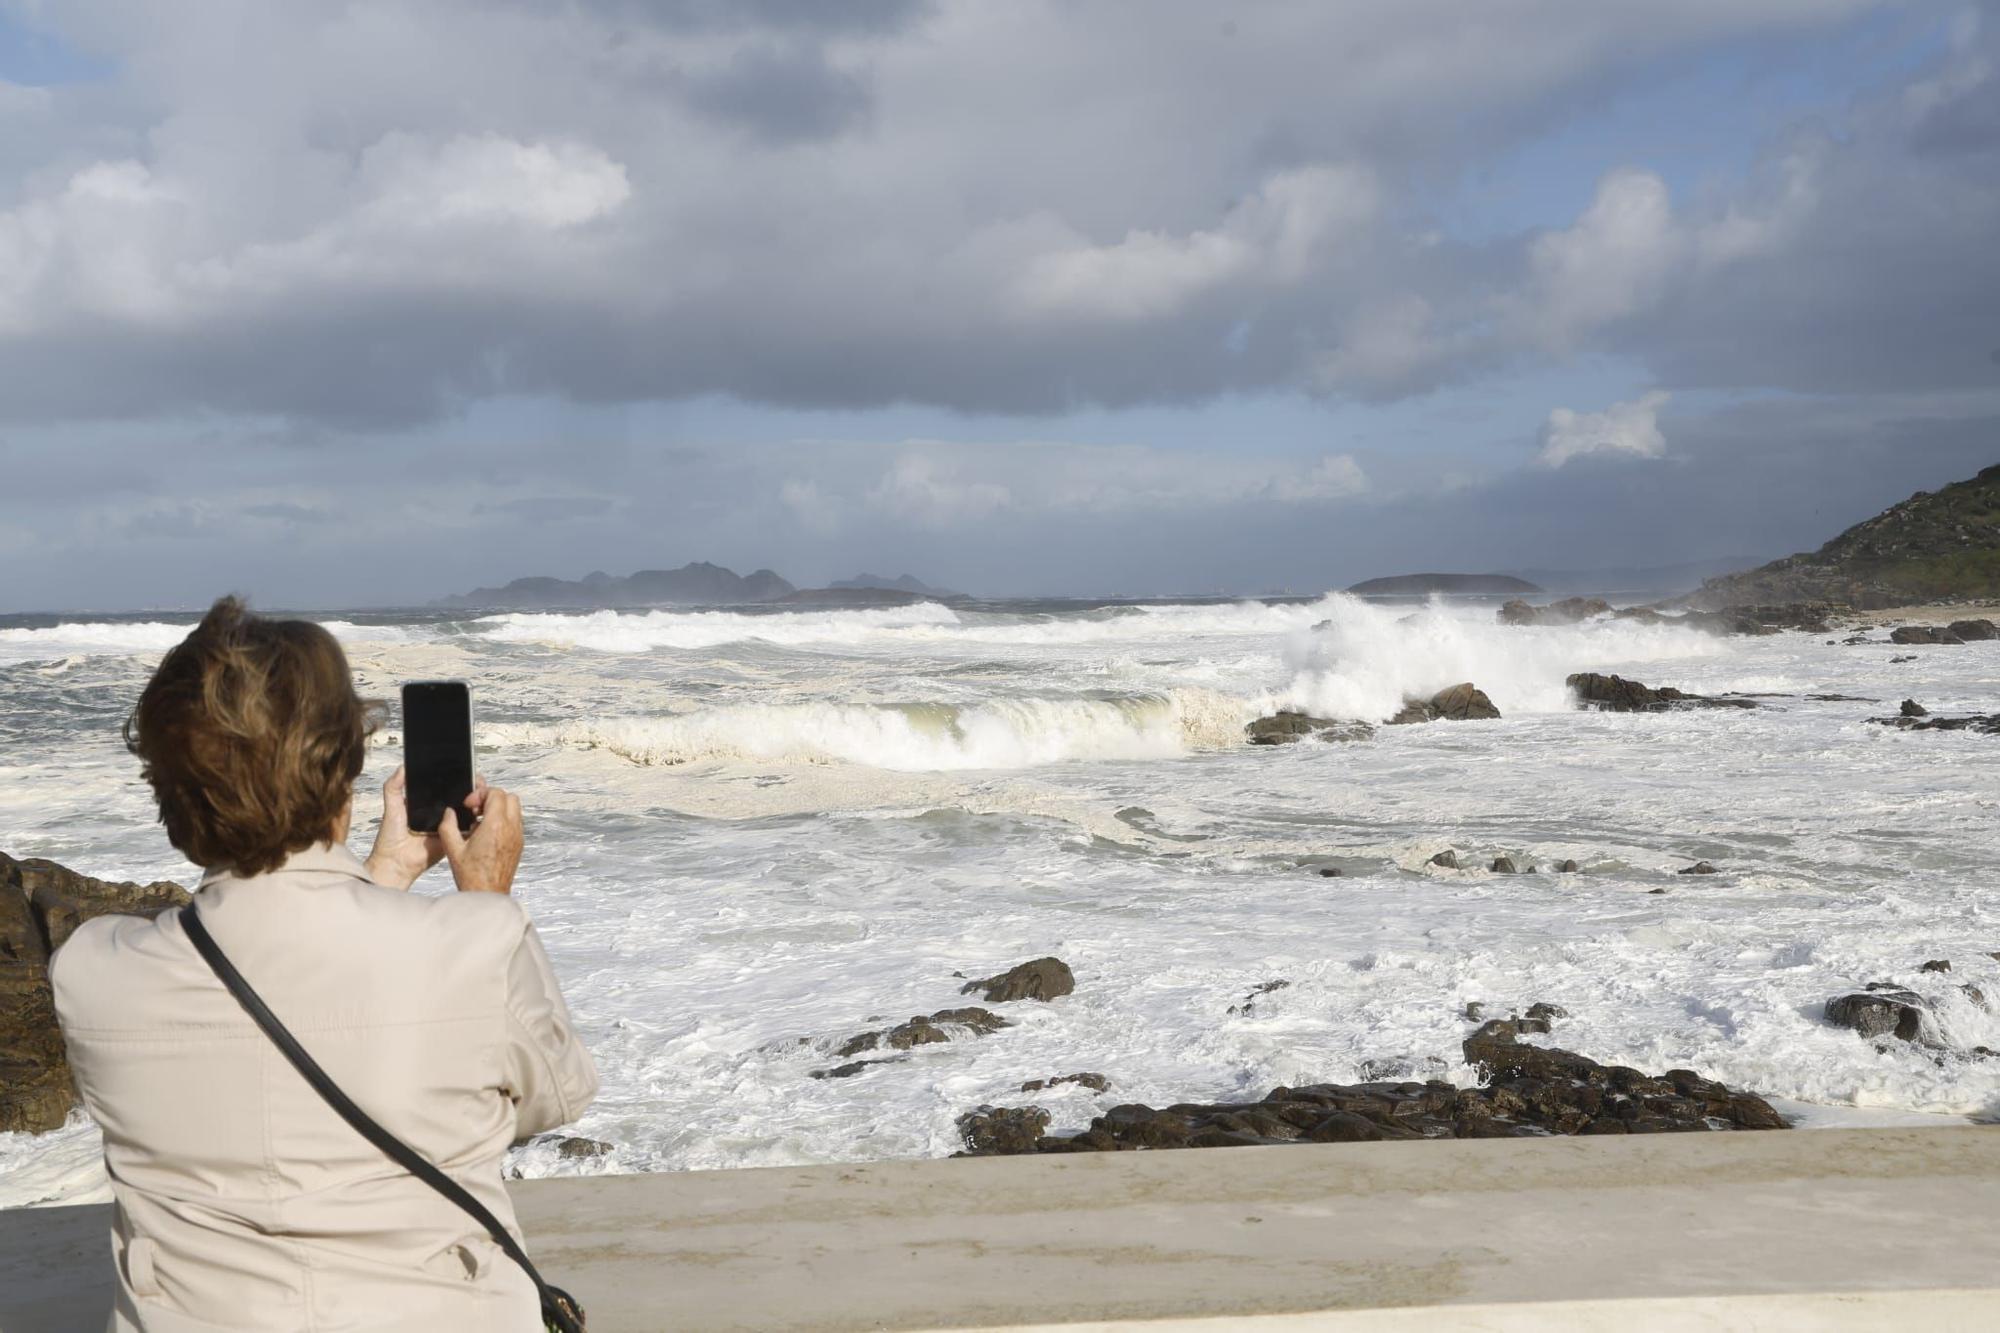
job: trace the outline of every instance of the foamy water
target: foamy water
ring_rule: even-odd
[[[1547,999],[1571,1011],[1553,1039],[1609,1063],[1694,1069],[1775,1098],[1808,1124],[1939,1118],[2000,1111],[2000,1062],[1870,1043],[1819,1020],[1824,999],[1871,980],[1896,980],[1932,997],[1951,1047],[2000,1046],[2000,1022],[1959,988],[1969,982],[2000,1000],[2000,930],[1990,906],[2000,851],[2000,739],[1867,726],[1909,695],[1939,712],[2000,711],[2000,644],[1918,649],[1834,646],[1808,635],[1733,640],[1620,622],[1524,630],[1497,625],[1490,608],[1382,608],[1335,596],[1310,603],[1126,607],[536,615],[333,624],[368,691],[391,697],[398,680],[452,674],[475,682],[482,768],[527,801],[532,837],[519,891],[542,928],[606,1086],[578,1131],[619,1145],[608,1163],[579,1165],[530,1149],[524,1172],[667,1169],[935,1155],[955,1149],[953,1119],[978,1103],[1046,1105],[1066,1132],[1109,1105],[1259,1095],[1274,1084],[1362,1078],[1364,1061],[1467,1082],[1458,1049],[1467,1001],[1498,1011]],[[164,843],[115,729],[150,667],[186,626],[162,621],[0,629],[0,847],[116,878],[194,877]],[[975,977],[1050,952],[1073,965],[1079,990],[1058,1003],[1006,1006],[1015,1026],[991,1037],[926,1047],[849,1079],[811,1079],[845,1036],[958,1003],[956,971]],[[1502,721],[1383,729],[1370,741],[1260,749],[1241,744],[1242,723],[1277,706],[1379,721],[1416,696],[1470,678],[1495,699]],[[51,1137],[0,1139],[0,1203],[80,1199],[101,1189],[93,1130],[80,1120]],[[1612,671],[1696,691],[1775,694],[1758,708],[1619,717],[1575,712],[1562,681],[1576,670]],[[1427,865],[1446,846],[1465,861],[1578,859],[1583,874],[1506,877]],[[1021,1081],[1083,1070],[1105,1073],[1112,1090],[1020,1094]],[[370,754],[371,788],[394,766],[399,741],[388,731]],[[1724,873],[1694,880],[1673,873],[1700,857]],[[1291,981],[1231,1016],[1254,984]]]

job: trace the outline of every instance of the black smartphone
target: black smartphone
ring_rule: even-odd
[[[455,811],[461,832],[470,832],[475,819],[463,803],[475,786],[470,689],[464,681],[417,681],[403,684],[402,695],[407,819],[412,831],[427,833],[436,831],[446,810]]]

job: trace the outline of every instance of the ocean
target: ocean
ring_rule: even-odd
[[[1498,1016],[1543,1000],[1569,1011],[1548,1040],[1610,1064],[1690,1069],[1763,1095],[1803,1125],[1946,1123],[2000,1112],[1999,1027],[1967,985],[2000,1004],[2000,738],[1869,725],[1912,696],[1937,713],[1995,712],[2000,643],[1908,648],[1797,633],[1741,639],[1615,620],[1541,629],[1500,626],[1490,604],[1375,605],[1336,594],[1318,600],[1152,604],[982,603],[865,610],[343,614],[321,617],[346,646],[365,693],[391,700],[403,679],[457,677],[473,682],[481,770],[524,799],[530,840],[516,892],[537,922],[603,1077],[603,1094],[573,1131],[616,1146],[607,1159],[564,1160],[546,1143],[516,1152],[520,1174],[672,1170],[938,1156],[958,1149],[955,1118],[978,1105],[1044,1105],[1066,1133],[1113,1105],[1256,1098],[1275,1085],[1391,1076],[1476,1081],[1459,1053],[1471,1002]],[[167,844],[117,728],[153,666],[191,616],[0,618],[0,849],[115,879],[196,878]],[[962,1003],[962,981],[1052,953],[1075,971],[1073,996],[1003,1006],[1009,1029],[918,1048],[847,1078],[821,1078],[843,1038]],[[1381,728],[1366,740],[1252,748],[1242,726],[1279,706],[1379,722],[1404,701],[1467,679],[1490,694],[1503,719]],[[52,1136],[0,1136],[0,1205],[103,1198],[95,1132],[79,1115]],[[1827,998],[1886,979],[1932,1000],[1943,1048],[1870,1041],[1822,1021]],[[1563,682],[1574,671],[1606,671],[1699,693],[1753,693],[1759,707],[1620,716],[1577,711]],[[372,748],[352,842],[363,855],[401,741],[391,724]],[[1024,1094],[1023,1081],[1083,1071],[1110,1082]],[[1532,876],[1479,869],[1501,854],[1543,868]],[[1469,869],[1429,865],[1446,848]],[[449,891],[441,868],[418,891]],[[1718,875],[1676,873],[1705,858]]]

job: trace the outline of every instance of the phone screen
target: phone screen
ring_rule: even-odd
[[[411,830],[426,833],[436,831],[446,810],[455,810],[461,831],[471,831],[473,816],[462,803],[473,790],[474,777],[471,709],[469,687],[462,681],[422,681],[405,683],[402,692],[407,817]]]

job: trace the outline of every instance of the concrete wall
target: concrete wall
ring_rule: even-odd
[[[895,1163],[527,1182],[516,1190],[532,1251],[551,1275],[586,1300],[594,1333],[634,1330],[1048,1328],[1425,1330],[1660,1329],[2000,1329],[2000,1128],[1962,1128],[1364,1144]],[[103,1208],[59,1208],[0,1212],[0,1333],[61,1333],[102,1328],[109,1277]]]

